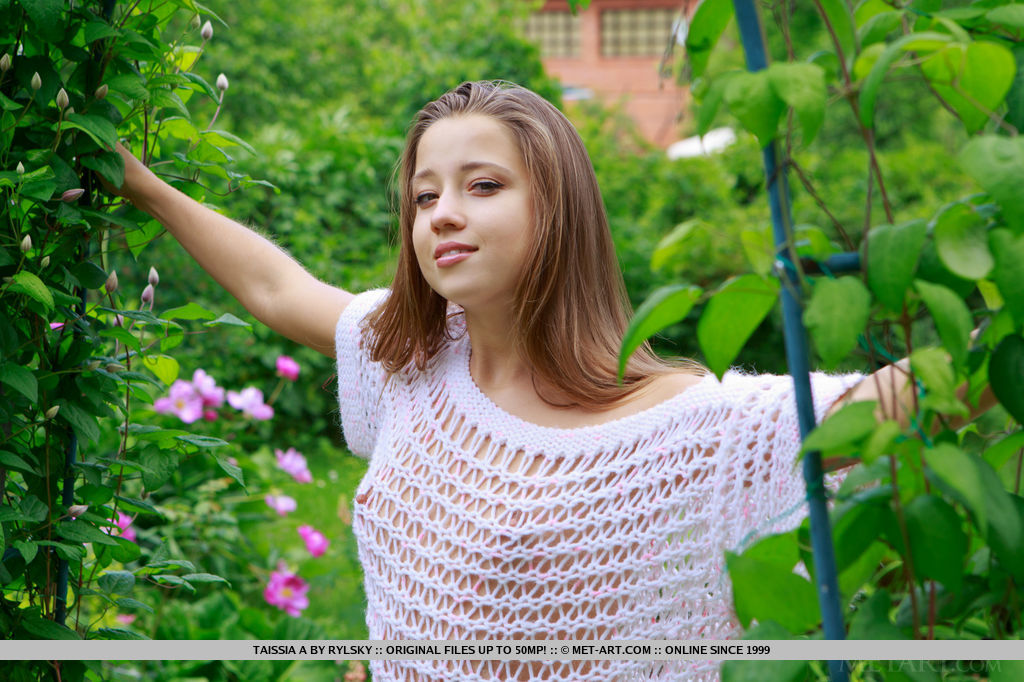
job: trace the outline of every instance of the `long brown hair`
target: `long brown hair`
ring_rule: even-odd
[[[646,343],[630,358],[622,385],[617,382],[618,354],[631,312],[597,181],[588,153],[574,127],[554,106],[530,90],[505,82],[466,82],[422,108],[411,126],[398,171],[400,246],[398,266],[389,298],[369,319],[365,332],[371,358],[393,374],[409,367],[422,371],[448,338],[447,301],[431,289],[421,274],[411,240],[416,208],[411,188],[419,141],[432,123],[445,118],[471,114],[484,114],[505,125],[516,141],[530,177],[536,233],[514,294],[513,346],[531,366],[535,388],[546,403],[603,410],[676,366],[659,359]]]

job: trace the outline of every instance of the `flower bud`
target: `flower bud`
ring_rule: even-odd
[[[20,244],[20,249],[22,253],[27,253],[32,247],[32,241],[30,235],[26,235],[23,239]]]
[[[41,76],[36,71],[31,78],[31,86],[33,90],[39,90],[42,85]]]
[[[97,100],[101,100],[105,98],[107,94],[109,89],[107,84],[102,84],[95,90],[94,95]]]
[[[64,88],[60,88],[55,98],[55,101],[59,109],[63,109],[67,108],[69,104],[69,97],[67,93]]]
[[[23,163],[19,162],[16,167],[16,171],[18,175],[22,175],[25,173],[25,169]]]
[[[76,519],[83,514],[89,509],[89,505],[80,504],[78,505],[73,505],[68,508],[68,512],[70,516],[74,519]]]
[[[40,266],[43,270],[44,269],[48,267],[50,263],[50,256],[47,255],[42,258],[40,262]]]
[[[201,36],[205,42],[211,39],[213,35],[213,29],[211,21],[206,21],[203,25],[201,31]]]
[[[229,86],[229,82],[225,74],[221,73],[216,80],[216,87],[222,92],[227,90]]]
[[[116,270],[112,270],[109,275],[104,286],[107,293],[110,294],[114,292],[118,289],[118,278]]]
[[[99,360],[93,360],[86,365],[86,369],[90,371],[95,371],[100,367],[101,363]]]
[[[141,295],[141,302],[144,304],[152,305],[154,298],[154,288],[152,284],[148,284],[144,289]]]
[[[124,365],[116,362],[111,362],[106,365],[105,368],[106,371],[112,373],[116,373],[125,369]]]
[[[151,266],[149,270],[148,279],[148,283],[154,287],[159,284],[159,278],[158,273],[155,268]]]
[[[71,189],[65,191],[61,196],[62,201],[70,203],[75,201],[83,195],[85,190],[81,188],[77,188]]]
[[[44,414],[45,419],[49,420],[54,418],[58,413],[60,409],[60,405],[55,405],[46,410]]]
[[[75,113],[75,111],[74,107],[68,107],[68,108],[65,113],[69,116]],[[66,140],[67,143],[71,140]]]
[[[11,65],[11,58],[9,53],[4,53],[0,59],[0,73],[6,72],[10,69]]]

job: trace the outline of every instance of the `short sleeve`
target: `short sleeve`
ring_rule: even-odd
[[[385,288],[365,292],[355,296],[342,313],[337,323],[335,339],[338,381],[338,397],[342,429],[348,447],[355,454],[369,458],[375,449],[378,435],[387,406],[383,393],[386,383],[387,373],[381,364],[370,360],[363,336],[362,324],[368,314],[378,307],[389,293]]]
[[[729,374],[724,377],[723,384],[730,406],[730,417],[723,428],[720,455],[725,455],[718,470],[717,496],[725,521],[726,547],[731,549],[749,543],[753,537],[787,530],[797,526],[807,514],[806,495],[801,466],[797,462],[801,442],[792,377],[788,376]],[[810,378],[816,423],[821,421],[834,403],[863,378],[860,374],[836,375],[813,373]]]

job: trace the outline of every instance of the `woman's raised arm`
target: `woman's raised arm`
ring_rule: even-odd
[[[125,182],[118,192],[140,209],[156,218],[209,274],[259,320],[278,333],[328,356],[334,357],[334,331],[338,317],[353,297],[350,293],[317,280],[286,252],[254,231],[198,203],[161,180],[123,146],[117,147],[125,162]]]

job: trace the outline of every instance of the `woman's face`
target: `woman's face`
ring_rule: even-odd
[[[443,298],[463,306],[468,312],[486,312],[510,307],[533,233],[530,179],[516,142],[505,125],[481,113],[441,119],[430,126],[419,140],[411,189],[415,204],[412,240],[419,267],[428,284]]]

